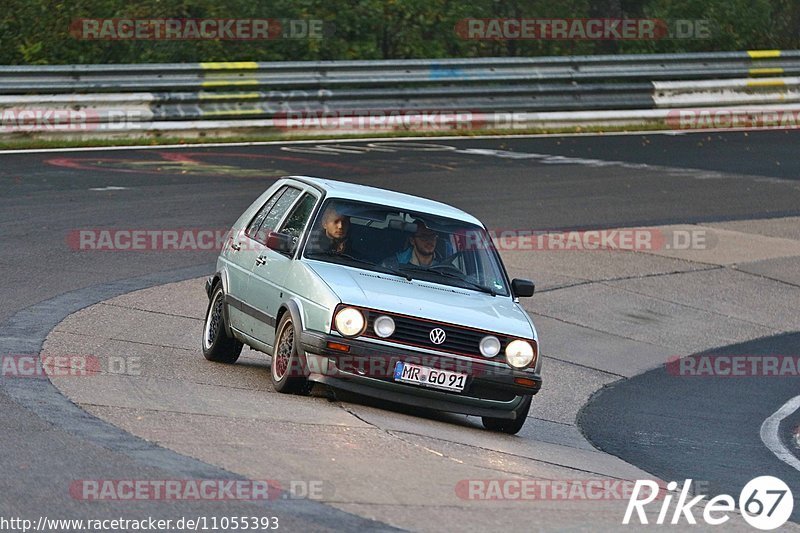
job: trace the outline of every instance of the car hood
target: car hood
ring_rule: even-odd
[[[343,303],[480,329],[529,339],[534,335],[525,311],[509,297],[501,296],[493,297],[486,293],[414,279],[410,281],[400,277],[336,264],[311,260],[306,264],[329,285]]]

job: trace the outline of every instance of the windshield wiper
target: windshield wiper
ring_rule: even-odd
[[[430,267],[423,267],[415,265],[409,263],[409,264],[400,265],[402,270],[407,268],[416,271],[435,273],[444,277],[455,279],[470,286],[476,290],[490,294],[494,297],[498,295],[492,288],[481,285],[454,273],[449,272],[435,268],[437,265]]]
[[[336,257],[340,257],[345,259],[372,267],[380,272],[395,275],[403,278],[409,281],[413,280],[409,274],[393,268],[377,264],[367,260],[361,259],[345,253],[339,253],[332,251],[322,251],[320,252],[313,252],[307,255],[310,257],[317,256]]]

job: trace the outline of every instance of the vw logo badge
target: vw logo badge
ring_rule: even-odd
[[[430,331],[429,337],[432,343],[437,345],[441,345],[446,339],[446,334],[444,330],[440,328],[435,328]]]

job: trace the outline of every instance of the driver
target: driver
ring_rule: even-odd
[[[430,266],[435,263],[438,258],[436,252],[436,248],[439,235],[433,230],[427,227],[423,221],[417,219],[416,224],[417,228],[414,234],[409,237],[409,246],[405,249],[383,260],[381,264],[386,267],[397,268],[401,265],[408,264],[419,266]]]
[[[352,248],[348,235],[350,224],[350,217],[342,213],[335,204],[327,206],[321,218],[321,226],[322,231],[318,232],[316,240],[314,252],[332,252],[336,254],[352,254]]]

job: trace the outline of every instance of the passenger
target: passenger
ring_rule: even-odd
[[[416,223],[417,228],[414,234],[408,238],[409,246],[405,249],[383,260],[381,264],[386,267],[397,268],[402,265],[407,264],[419,266],[429,266],[435,263],[437,259],[436,248],[439,235],[433,230],[427,227],[423,221],[419,220]]]

